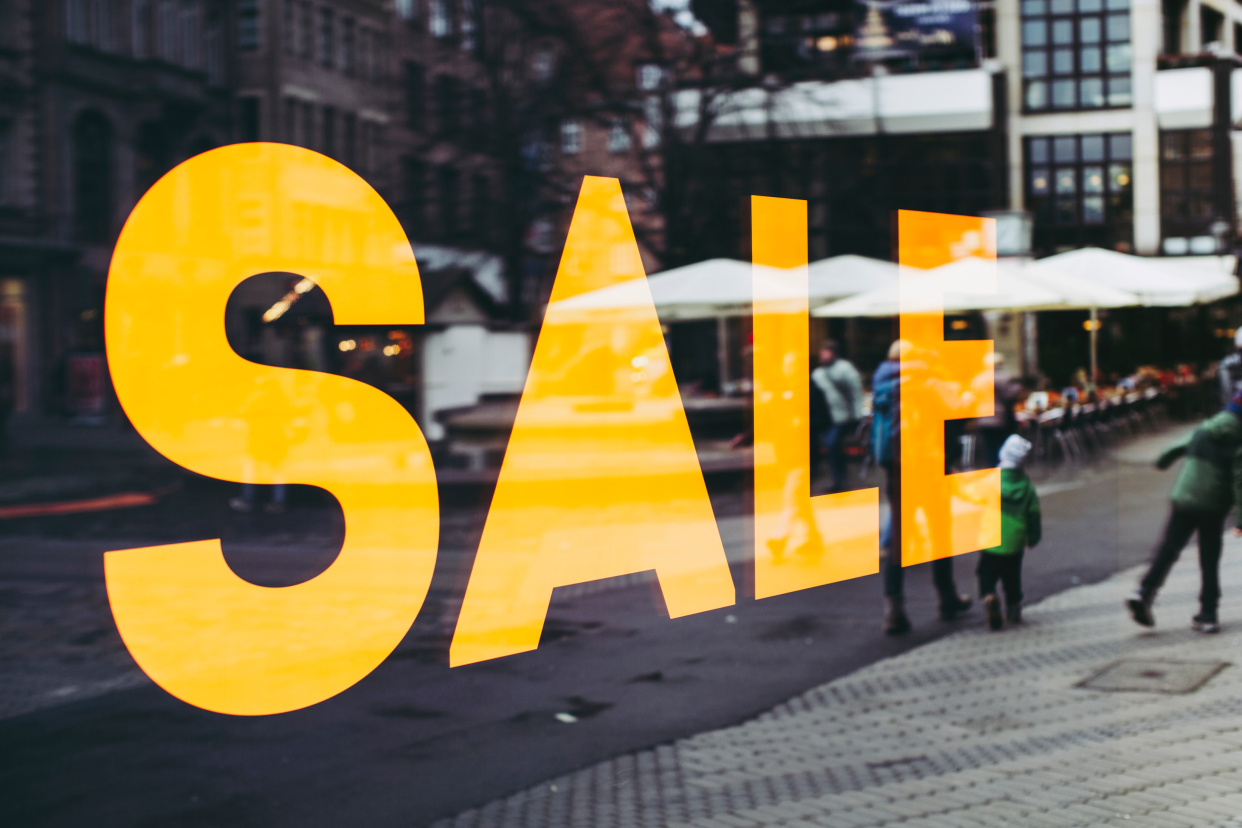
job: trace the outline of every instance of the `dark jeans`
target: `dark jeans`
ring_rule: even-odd
[[[1007,606],[1017,606],[1021,604],[1023,597],[1021,585],[1021,571],[1023,552],[1011,554],[997,554],[981,551],[977,572],[980,597],[995,593],[997,581],[1002,583]]]
[[[1200,604],[1203,610],[1214,614],[1220,597],[1219,569],[1226,513],[1192,511],[1173,506],[1165,528],[1164,536],[1156,550],[1151,564],[1141,583],[1141,592],[1150,599],[1154,597],[1192,536],[1197,533],[1201,574]]]
[[[891,510],[881,534],[881,542],[888,551],[884,569],[884,595],[890,598],[900,598],[904,596],[904,569],[901,564],[900,499],[899,471],[892,465],[885,465],[887,489]],[[931,561],[932,581],[942,604],[955,602],[958,597],[953,571],[953,559],[950,557]]]
[[[821,440],[826,452],[832,479],[833,491],[842,491],[848,488],[847,473],[847,459],[845,453],[845,439],[854,432],[857,426],[856,420],[839,424],[835,424],[822,432]]]

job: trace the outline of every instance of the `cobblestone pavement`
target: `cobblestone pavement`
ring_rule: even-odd
[[[435,828],[501,826],[692,826],[706,828],[785,825],[848,828],[896,824],[924,828],[956,826],[1242,826],[1242,668],[1242,601],[1226,595],[1220,635],[1193,633],[1188,621],[1197,608],[1198,574],[1193,548],[1177,566],[1156,606],[1158,628],[1149,632],[1134,625],[1121,606],[1139,574],[1132,569],[1102,583],[1074,588],[1027,609],[1025,625],[997,633],[971,628],[814,689],[748,722],[607,761],[435,824]],[[1150,691],[1105,691],[1079,685],[1120,662],[1119,669]],[[1242,542],[1229,538],[1222,570],[1224,585],[1242,583]],[[1189,692],[1155,692],[1184,680],[1190,684],[1206,676],[1206,682]]]

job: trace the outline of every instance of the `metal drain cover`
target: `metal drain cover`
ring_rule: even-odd
[[[1193,692],[1203,685],[1215,675],[1230,664],[1224,662],[1214,661],[1192,662],[1179,662],[1162,660],[1128,659],[1113,663],[1076,686],[1101,691],[1131,691],[1173,694]]]

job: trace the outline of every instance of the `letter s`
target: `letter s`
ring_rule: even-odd
[[[318,485],[335,495],[345,514],[345,538],[337,560],[318,576],[295,586],[269,589],[246,582],[229,570],[218,539],[107,552],[104,572],[112,610],[124,642],[142,669],[167,692],[200,708],[236,715],[263,715],[294,710],[328,699],[362,679],[391,653],[411,626],[425,598],[435,563],[439,526],[436,480],[427,444],[417,424],[396,401],[372,387],[340,376],[256,365],[237,356],[226,341],[225,304],[237,284],[256,273],[293,272],[312,280],[327,293],[337,324],[422,324],[423,304],[419,274],[408,240],[384,199],[349,169],[315,152],[281,144],[243,144],[210,151],[178,165],[143,197],[125,224],[112,259],[105,306],[107,355],[118,399],[140,435],[165,457],[197,473],[224,480]]]

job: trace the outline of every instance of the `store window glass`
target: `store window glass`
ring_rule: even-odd
[[[1037,217],[1037,244],[1052,248],[1079,243],[1079,239],[1092,239],[1101,245],[1128,247],[1132,232],[1131,136],[1126,133],[1026,137],[1027,206]]]

